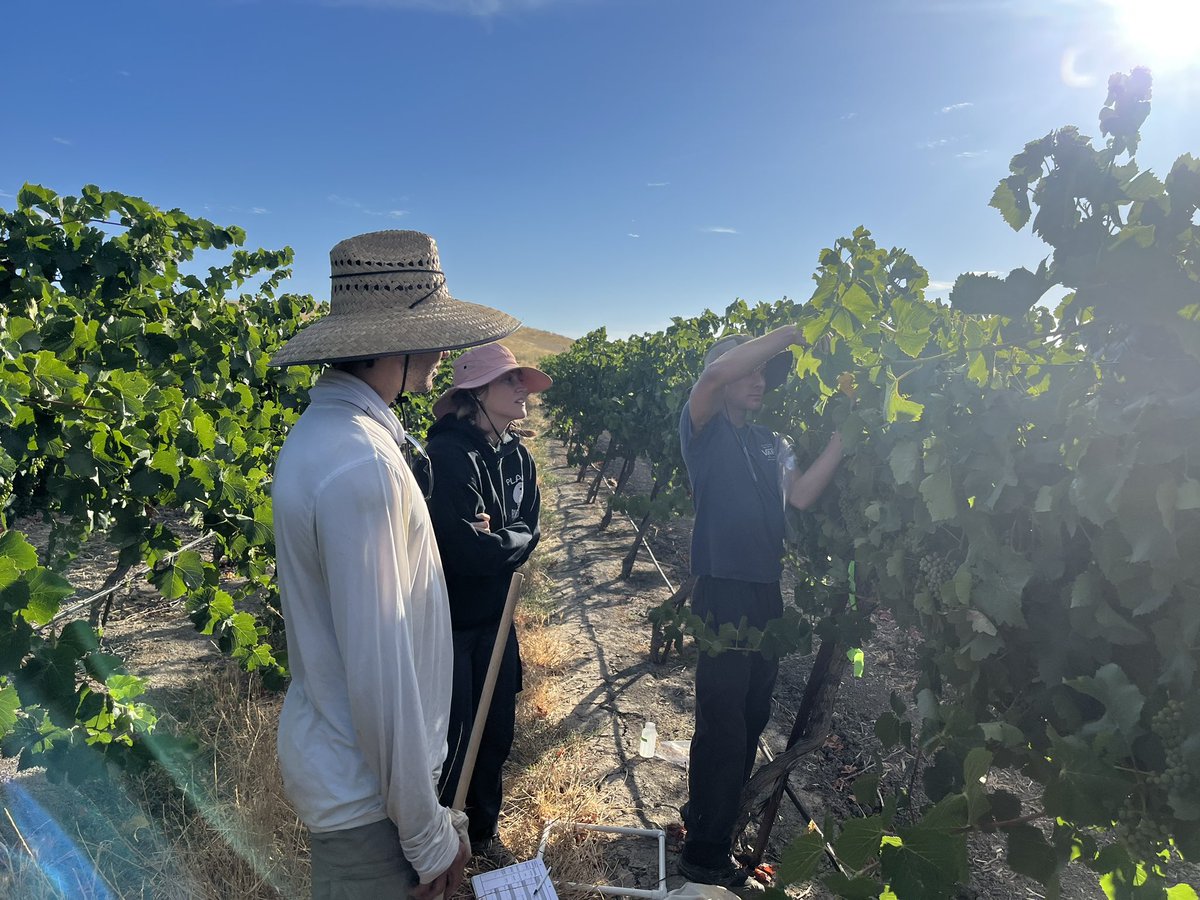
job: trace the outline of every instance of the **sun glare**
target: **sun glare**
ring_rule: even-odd
[[[1131,50],[1139,55],[1139,61],[1155,68],[1182,69],[1200,65],[1200,0],[1107,0],[1113,8],[1116,29],[1120,38]]]

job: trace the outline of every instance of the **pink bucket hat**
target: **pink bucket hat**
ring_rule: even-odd
[[[538,393],[552,386],[552,379],[537,368],[519,365],[511,351],[499,343],[490,343],[466,351],[457,358],[453,365],[453,378],[451,387],[439,397],[432,407],[435,418],[440,418],[454,410],[453,395],[459,390],[482,387],[514,370],[521,372],[522,383],[530,393]]]

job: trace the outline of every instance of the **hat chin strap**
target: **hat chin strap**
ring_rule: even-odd
[[[410,354],[404,354],[404,364],[400,392],[397,398],[398,412],[402,428],[407,432],[407,427],[404,414],[406,411],[408,399],[406,390],[410,359]]]
[[[740,416],[740,424],[735,420],[735,416],[732,413],[728,397],[722,389],[722,406],[726,416],[735,427],[741,427],[745,426],[749,417],[747,410],[739,408]]]
[[[509,430],[507,425],[503,432],[497,428],[495,424],[488,414],[477,394],[473,391],[469,391],[478,411],[484,416],[492,430],[496,438],[498,443],[503,441],[503,434]]]

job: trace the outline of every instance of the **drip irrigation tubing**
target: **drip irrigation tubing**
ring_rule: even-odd
[[[642,536],[641,543],[645,548],[655,566],[671,593],[675,593],[676,589],[671,583],[658,561],[645,536]],[[636,533],[637,528],[636,524],[626,511],[621,513],[634,528]],[[601,481],[609,491],[610,497],[615,495],[615,491],[608,485],[607,480],[601,477]],[[588,462],[589,468],[595,468],[595,463]],[[602,477],[603,473],[602,470],[598,470]]]
[[[152,566],[144,565],[138,570],[128,573],[116,584],[100,591],[86,598],[74,602],[60,609],[41,629],[48,628],[82,608],[89,607],[98,600],[103,598],[123,588],[135,579],[141,577],[151,571]],[[215,532],[208,532],[195,540],[164,556],[161,561],[166,563],[186,551],[194,549],[212,540],[217,536]]]

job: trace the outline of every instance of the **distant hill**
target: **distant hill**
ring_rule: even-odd
[[[573,343],[572,339],[557,334],[528,327],[522,327],[517,331],[500,341],[511,350],[519,362],[528,365],[537,365],[543,357],[564,351]]]

